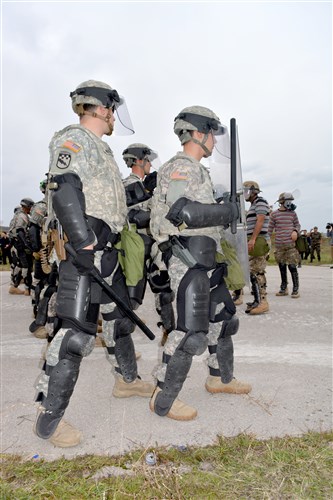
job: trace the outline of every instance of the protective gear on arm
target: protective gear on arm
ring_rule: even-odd
[[[205,204],[182,197],[175,202],[170,209],[166,217],[169,220],[177,227],[183,224],[190,229],[208,227],[226,225],[238,219],[239,215],[239,210],[237,204],[228,202],[221,204]]]
[[[88,223],[85,213],[85,199],[82,190],[82,184],[78,175],[71,173],[54,176],[53,180],[57,187],[53,194],[52,201],[54,210],[72,247],[77,251],[95,242],[95,236]]]

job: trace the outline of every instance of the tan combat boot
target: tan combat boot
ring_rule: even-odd
[[[193,420],[197,415],[197,410],[194,408],[188,405],[179,399],[175,399],[169,411],[166,415],[166,417],[176,420],[181,421],[186,421]],[[157,394],[162,390],[157,386],[154,393],[150,401],[149,406],[151,411],[155,413],[154,406],[155,401]]]
[[[25,291],[23,292],[25,296],[30,296],[30,290],[29,289],[25,289]]]
[[[79,430],[74,427],[69,423],[62,419],[59,423],[54,433],[48,440],[50,442],[57,447],[64,448],[75,447],[81,442],[82,438],[82,434]],[[38,409],[37,415],[36,422],[39,415],[44,410],[43,406]],[[36,435],[36,423],[35,422],[33,430]]]
[[[288,294],[288,288],[282,289],[282,288],[274,295],[279,296],[287,296]]]
[[[40,339],[44,339],[48,338],[48,333],[44,326],[40,326],[34,331],[34,335],[35,337]]]
[[[54,433],[49,439],[49,440],[54,446],[63,448],[74,447],[80,443],[82,439],[82,434],[80,431],[64,420],[61,420],[56,429]]]
[[[236,306],[238,305],[242,305],[243,303],[243,297],[244,293],[243,290],[241,290],[240,295],[236,295],[234,292],[232,296],[233,301]]]
[[[259,315],[269,311],[269,305],[266,299],[262,299],[258,306],[251,309],[250,310],[248,314],[251,315]]]
[[[133,396],[147,397],[151,397],[154,390],[154,385],[148,382],[146,382],[138,378],[130,383],[126,383],[121,376],[115,376],[115,384],[112,393],[114,397],[121,398],[125,398]]]
[[[24,291],[17,287],[11,286],[10,286],[9,290],[9,294],[23,295],[24,293]]]
[[[208,392],[213,393],[220,393],[241,394],[245,394],[249,393],[252,389],[251,385],[247,383],[236,380],[238,379],[233,378],[231,382],[225,385],[218,376],[213,376],[209,375],[206,380],[205,388]]]

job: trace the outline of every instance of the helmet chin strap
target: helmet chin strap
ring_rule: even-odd
[[[205,156],[203,157],[207,158],[211,156],[212,155],[212,151],[209,150],[205,145],[209,136],[209,135],[210,132],[204,135],[202,142],[201,142],[196,139],[192,137],[192,141],[197,144],[204,150],[205,154]]]
[[[112,112],[110,108],[109,108],[106,116],[104,116],[95,112],[83,111],[82,115],[87,115],[100,119],[108,124],[109,130],[109,132],[105,134],[109,136],[112,135],[114,128],[112,124],[110,122],[111,114]]]

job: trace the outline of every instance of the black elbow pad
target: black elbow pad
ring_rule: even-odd
[[[150,219],[150,211],[131,209],[128,214],[128,218],[130,223],[135,223],[138,229],[145,228],[149,227]]]

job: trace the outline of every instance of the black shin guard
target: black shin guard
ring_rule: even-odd
[[[234,353],[232,337],[228,336],[223,338],[223,337],[219,338],[217,345],[216,351],[217,359],[219,367],[221,380],[224,383],[229,383],[233,379],[234,365]]]
[[[157,394],[154,405],[155,413],[161,416],[167,415],[174,401],[177,397],[183,385],[191,366],[192,360],[192,355],[181,350],[177,350],[171,358],[167,366],[167,369],[162,391]]]

